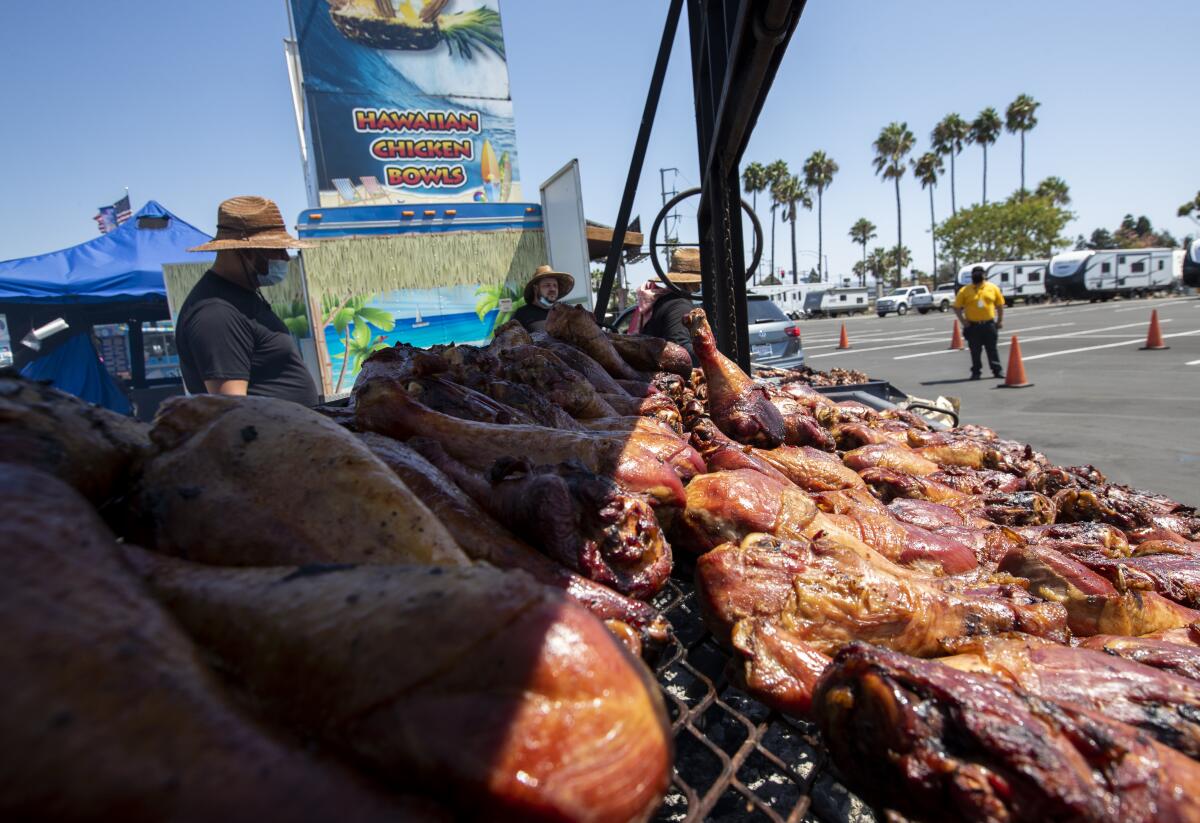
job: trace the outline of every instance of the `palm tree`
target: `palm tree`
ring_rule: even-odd
[[[994,108],[988,107],[982,110],[970,128],[969,141],[981,146],[983,151],[983,182],[982,203],[986,206],[987,156],[987,147],[996,142],[1002,127],[1002,123],[998,114]]]
[[[771,211],[772,219],[771,242],[771,274],[775,275],[775,223],[776,211],[781,204],[775,194],[775,186],[790,175],[786,162],[782,160],[775,160],[765,168],[768,178],[768,186],[771,190],[772,200]]]
[[[752,195],[752,209],[757,217],[757,194],[767,189],[770,181],[765,166],[758,162],[752,162],[746,166],[743,172],[743,183],[745,191]]]
[[[956,155],[961,152],[970,133],[970,125],[956,113],[952,113],[945,116],[935,127],[931,133],[931,140],[934,150],[941,155],[948,155],[950,159],[950,167],[952,211],[952,216],[957,214],[956,202],[955,159]]]
[[[897,246],[902,246],[901,215],[901,205],[899,187],[899,181],[906,171],[905,158],[912,149],[915,142],[915,137],[904,122],[893,122],[882,129],[873,145],[876,153],[874,160],[875,171],[885,179],[894,180],[897,211]],[[896,268],[897,285],[900,280],[900,268]]]
[[[813,152],[805,163],[803,168],[806,186],[816,190],[818,211],[818,269],[821,274],[821,279],[823,282],[826,274],[823,267],[823,192],[831,183],[834,176],[839,170],[838,164],[823,151],[818,150]]]
[[[1037,119],[1035,113],[1040,104],[1027,94],[1021,94],[1006,108],[1006,116],[1005,127],[1008,132],[1020,135],[1021,147],[1020,182],[1020,189],[1025,191],[1025,134],[1037,125]]]
[[[1065,181],[1055,175],[1043,180],[1038,186],[1034,196],[1048,198],[1055,206],[1067,206],[1071,201],[1068,186]]]
[[[371,324],[384,331],[391,331],[395,324],[395,317],[386,310],[368,306],[375,294],[354,296],[342,302],[329,321],[339,335],[344,334],[344,352],[334,393],[339,392],[347,373],[354,373],[365,356],[375,350],[386,347],[386,343],[372,340]]]
[[[796,221],[800,206],[811,210],[812,200],[809,191],[797,175],[789,175],[784,179],[776,182],[772,187],[772,195],[779,203],[782,209],[781,218],[785,221],[790,222],[793,284],[798,283],[798,277],[796,239]]]
[[[934,233],[936,226],[934,207],[934,192],[939,176],[944,170],[944,164],[940,155],[933,152],[926,152],[912,163],[915,177],[921,182],[922,188],[928,188],[930,196],[931,236],[933,254],[933,265],[932,269],[935,286],[937,278],[937,250],[936,237]]]
[[[877,296],[882,290],[882,283],[890,265],[887,251],[882,247],[875,247],[867,257],[866,262],[867,269],[875,277]]]
[[[481,285],[476,289],[475,294],[478,298],[475,308],[477,316],[482,323],[488,313],[494,310],[497,312],[492,325],[492,330],[498,328],[508,321],[516,311],[525,304],[522,290],[515,287],[506,282],[501,284]],[[504,311],[501,307],[504,300],[508,301],[508,309]]]
[[[862,248],[862,267],[860,277],[860,285],[865,287],[865,274],[867,270],[866,259],[866,247],[869,241],[877,236],[876,231],[877,227],[872,222],[865,218],[859,218],[850,229],[849,234],[853,242],[860,244]]]
[[[911,252],[907,246],[899,245],[887,250],[884,254],[884,264],[885,270],[890,270],[894,268],[898,271],[905,267],[909,267],[912,261],[911,256]],[[899,278],[896,286],[900,285]]]
[[[1196,215],[1200,213],[1200,192],[1198,192],[1195,198],[1180,205],[1177,211],[1177,216],[1190,218],[1197,222]]]

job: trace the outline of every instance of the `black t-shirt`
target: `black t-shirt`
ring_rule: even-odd
[[[300,356],[295,342],[287,328],[260,294],[237,286],[210,270],[196,284],[181,307],[176,330],[176,339],[185,386],[193,394],[206,393],[204,380],[248,380],[248,394],[290,400],[306,406],[314,406],[319,400],[312,379]]]
[[[517,309],[513,315],[513,319],[517,320],[528,332],[540,332],[545,330],[545,325],[549,310],[540,306],[532,304],[526,304]]]
[[[684,347],[692,357],[695,366],[698,362],[693,350],[690,332],[682,321],[698,304],[686,297],[673,293],[667,293],[657,298],[652,308],[650,318],[640,330],[640,333],[657,337],[676,343]]]

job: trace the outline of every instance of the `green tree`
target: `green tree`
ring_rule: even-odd
[[[987,205],[987,154],[988,146],[996,142],[1002,128],[1002,121],[994,108],[988,107],[981,111],[977,118],[973,121],[970,128],[969,141],[982,147],[983,155],[983,177],[982,204]]]
[[[865,277],[867,272],[866,259],[867,254],[866,249],[868,243],[877,236],[876,232],[877,228],[872,222],[865,218],[859,218],[852,226],[849,231],[849,236],[862,247],[862,266],[856,270],[860,277],[860,285],[865,287]]]
[[[811,189],[815,189],[817,195],[818,217],[818,268],[823,280],[826,274],[823,265],[823,192],[831,183],[834,176],[839,170],[838,164],[823,151],[818,150],[813,152],[804,164],[805,184]]]
[[[743,170],[742,178],[744,190],[752,196],[752,209],[757,217],[757,194],[766,190],[770,182],[766,167],[758,162],[751,162]],[[761,258],[759,268],[761,270]]]
[[[1014,197],[1005,201],[968,207],[939,224],[935,232],[945,254],[948,250],[955,258],[967,260],[999,260],[1049,257],[1058,248],[1068,245],[1069,241],[1061,233],[1073,215],[1044,196],[1021,199]]]
[[[852,273],[859,278],[860,287],[865,287],[865,280],[868,270],[865,252],[863,259],[854,263],[852,267]]]
[[[766,167],[768,178],[768,186],[771,191],[772,200],[771,209],[772,222],[771,233],[771,253],[770,257],[772,274],[776,273],[775,262],[775,239],[776,213],[782,204],[776,196],[776,186],[791,175],[785,160],[776,160]]]
[[[798,282],[797,254],[796,241],[796,223],[799,208],[812,209],[812,200],[808,190],[797,175],[789,175],[775,183],[772,187],[772,196],[779,204],[782,210],[781,219],[790,223],[793,285]],[[773,269],[772,275],[776,274]]]
[[[886,251],[884,257],[884,271],[890,271],[894,270],[899,272],[903,269],[911,266],[912,260],[911,250],[907,246],[899,245],[891,248]],[[897,287],[902,283],[898,274],[896,285]]]
[[[1033,196],[1048,198],[1057,206],[1066,206],[1070,204],[1071,200],[1068,186],[1064,180],[1056,176],[1051,176],[1040,182]]]
[[[1006,108],[1005,127],[1009,133],[1020,134],[1020,189],[1025,190],[1025,135],[1037,125],[1036,111],[1040,104],[1027,94],[1021,94]]]
[[[371,327],[373,325],[386,332],[392,331],[396,321],[391,313],[383,309],[367,306],[375,298],[375,294],[355,296],[343,301],[326,325],[332,325],[337,333],[344,336],[344,351],[334,392],[339,392],[347,374],[356,372],[363,359],[373,351],[387,347],[386,343],[373,337]]]
[[[958,113],[952,113],[947,115],[936,125],[931,133],[931,142],[935,150],[939,155],[948,156],[950,160],[950,182],[952,206],[952,215],[957,213],[956,199],[955,158],[962,151],[970,133],[970,126]]]
[[[309,336],[309,325],[306,307],[303,301],[291,301],[271,304],[272,311],[279,317],[292,335],[298,338],[304,338]]]
[[[877,296],[881,291],[884,279],[889,269],[889,259],[887,250],[882,247],[874,247],[866,259],[866,267],[875,279],[876,289]]]
[[[906,170],[905,159],[914,146],[915,138],[905,122],[893,122],[882,129],[873,145],[876,155],[873,161],[876,173],[894,181],[897,212],[897,247],[902,246],[901,207],[899,183]],[[899,283],[900,269],[896,268],[896,282]]]
[[[1193,199],[1180,205],[1177,212],[1178,217],[1187,217],[1196,220],[1200,215],[1200,193],[1199,191]]]
[[[928,188],[930,197],[931,236],[933,260],[932,271],[937,273],[937,241],[935,232],[936,224],[934,205],[934,191],[940,175],[944,170],[944,166],[941,156],[933,152],[926,152],[919,158],[912,161],[915,176],[920,182],[923,188]]]

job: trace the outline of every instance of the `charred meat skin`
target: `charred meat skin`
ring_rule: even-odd
[[[235,568],[201,566],[131,549],[128,561],[142,573],[152,591],[202,647],[212,654],[270,716],[354,760],[389,782],[418,786],[456,805],[462,815],[477,819],[626,821],[654,808],[670,776],[670,750],[661,698],[646,671],[594,617],[523,573],[497,570],[485,564],[452,568],[411,565]]]
[[[660,590],[671,570],[671,550],[647,501],[620,489],[613,480],[596,475],[574,461],[551,466],[536,466],[526,460],[508,458],[496,462],[482,478],[449,457],[438,442],[416,437],[409,443],[452,479],[486,511],[554,559],[586,577],[634,598],[647,598]]]
[[[674,374],[686,379],[690,377],[692,368],[691,357],[685,348],[676,343],[649,335],[608,333],[608,336],[617,352],[635,369],[650,373],[662,371]]]
[[[1200,682],[1200,646],[1169,641],[1155,637],[1126,637],[1110,635],[1096,635],[1081,641],[1081,646],[1195,680]]]
[[[623,395],[628,394],[601,365],[584,352],[569,343],[560,340],[540,332],[533,340],[536,345],[552,352],[567,365],[578,372],[593,385],[596,391],[602,394],[612,394]]]
[[[935,656],[952,652],[957,641],[987,635],[1019,630],[1063,642],[1067,637],[1064,612],[1057,604],[1041,603],[1025,605],[995,597],[946,592],[933,577],[904,570],[875,555],[865,555],[827,536],[812,540],[784,540],[751,534],[739,544],[728,543],[700,557],[696,567],[698,593],[707,624],[719,640],[728,643],[735,625],[746,618],[776,622],[825,655],[856,639],[869,640],[915,656]]]
[[[169,399],[161,408],[151,434],[157,451],[146,463],[130,498],[131,530],[140,542],[176,556],[217,564],[254,565],[325,562],[389,563],[402,561],[459,564],[470,562],[445,528],[402,482],[350,432],[299,404],[269,398],[201,395]]]
[[[724,433],[741,443],[770,449],[782,444],[786,434],[783,416],[772,402],[764,386],[755,382],[717,349],[715,338],[702,309],[695,309],[686,316],[685,322],[691,333],[694,349],[705,376],[710,416]]]
[[[94,503],[99,504],[123,492],[141,460],[150,450],[149,427],[129,418],[89,404],[73,396],[46,385],[17,376],[14,371],[0,371],[0,458],[9,463],[27,465],[49,473],[65,481]]]
[[[1200,818],[1193,792],[1200,783],[1200,765],[1131,727],[1075,707],[1026,695],[988,676],[959,671],[934,661],[917,660],[863,643],[853,643],[839,652],[817,686],[813,706],[822,735],[840,768],[853,779],[853,785],[880,804],[916,818],[924,818],[934,809],[943,820],[1002,821],[1088,820],[1118,823],[1167,820],[1192,821]]]
[[[1200,684],[1193,680],[1091,649],[1065,646],[1027,639],[989,638],[977,642],[968,652],[940,661],[963,670],[993,675],[1031,696],[1073,705],[1143,730],[1161,743],[1195,758],[1200,754]]]
[[[429,410],[409,398],[402,388],[386,381],[376,380],[362,387],[355,398],[358,428],[401,439],[423,435],[439,441],[450,455],[474,468],[487,469],[497,460],[519,454],[546,465],[577,459],[593,472],[610,475],[629,490],[651,494],[661,503],[683,504],[686,499],[680,477],[688,479],[705,469],[702,459],[689,445],[674,436],[636,431],[629,434],[614,434],[593,432],[568,432],[537,426],[498,426],[461,420]]]
[[[524,570],[541,582],[561,590],[611,627],[615,620],[632,628],[645,643],[655,646],[665,642],[670,630],[664,618],[650,605],[619,594],[607,587],[587,579],[545,556],[511,534],[506,527],[494,520],[448,476],[409,445],[369,431],[359,438],[435,513],[471,559],[486,561],[499,568]]]
[[[0,709],[0,816],[7,820],[118,820],[140,823],[167,820],[385,821],[426,819],[329,762],[322,762],[274,737],[242,711],[214,675],[193,643],[121,563],[115,538],[83,497],[53,476],[28,467],[0,463],[0,632],[0,679],[5,697]]]
[[[546,320],[546,331],[550,336],[571,344],[582,351],[598,363],[614,378],[633,380],[643,379],[642,374],[632,367],[619,355],[612,342],[599,326],[591,312],[582,306],[574,306],[559,302],[551,308]]]

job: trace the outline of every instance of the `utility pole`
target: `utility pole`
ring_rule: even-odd
[[[674,167],[669,168],[660,168],[660,187],[663,206],[665,206],[669,199],[679,194],[676,187],[679,169]],[[665,242],[669,244],[678,242],[677,230],[679,219],[676,207],[664,220]],[[668,190],[665,180],[666,172],[673,172],[672,187]],[[666,252],[665,267],[669,270],[671,246],[667,246]]]

